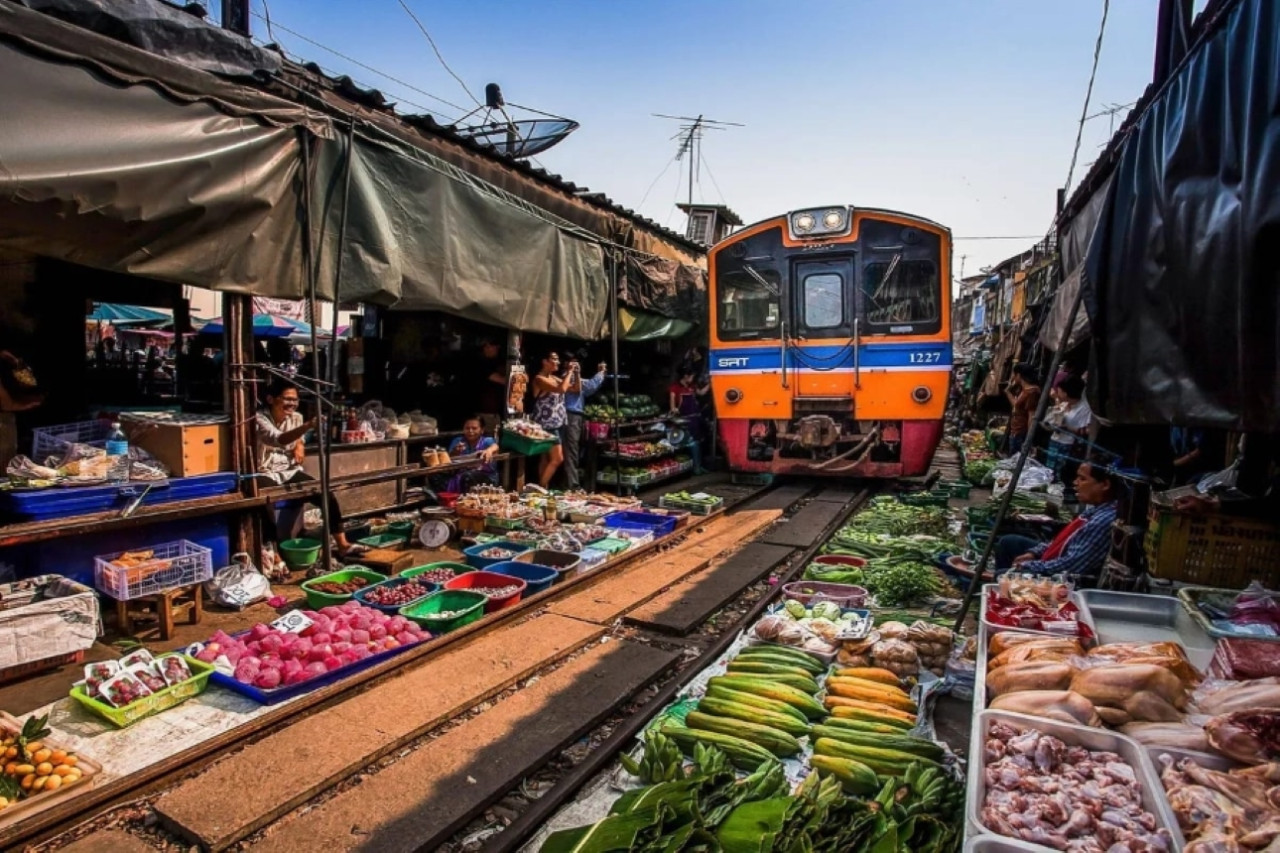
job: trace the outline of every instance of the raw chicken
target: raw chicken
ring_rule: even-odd
[[[1180,720],[1179,710],[1185,706],[1187,699],[1186,691],[1181,681],[1167,669],[1151,664],[1112,664],[1083,669],[1071,680],[1070,689],[1082,695],[1096,706],[1100,715],[1109,725],[1120,725],[1135,720],[1166,722]],[[1103,708],[1117,709],[1123,713],[1107,714]]]
[[[997,697],[990,705],[990,709],[1019,713],[1056,720],[1072,724],[1081,724],[1096,727],[1101,726],[1101,721],[1091,703],[1079,694],[1065,690],[1032,690],[1013,693]]]
[[[1200,853],[1236,853],[1240,851],[1263,851],[1273,853],[1280,848],[1280,789],[1275,783],[1280,777],[1280,765],[1268,764],[1225,772],[1209,769],[1190,759],[1177,761],[1165,754],[1161,759],[1163,767],[1161,778],[1170,804],[1188,841],[1185,850]]]
[[[1260,764],[1280,758],[1280,711],[1264,710],[1248,710],[1215,717],[1204,725],[1209,742],[1216,750],[1229,757],[1246,764]]]
[[[1137,774],[1118,755],[1069,746],[1059,739],[1032,729],[1022,731],[1001,721],[990,726],[985,743],[985,796],[979,817],[987,828],[1005,836],[1073,853],[1168,853],[1174,848],[1169,830],[1157,827],[1156,818],[1143,808]]]
[[[1206,683],[1194,694],[1193,703],[1203,713],[1215,716],[1239,711],[1265,709],[1280,710],[1280,679],[1269,678],[1243,682],[1222,682]]]
[[[1200,752],[1209,752],[1210,748],[1203,727],[1179,722],[1132,722],[1121,727],[1121,732],[1148,746],[1161,746]]]
[[[1012,664],[1001,668],[989,674],[986,682],[989,693],[993,696],[1030,690],[1065,690],[1071,682],[1076,670],[1071,665],[1060,662],[1028,662]]]

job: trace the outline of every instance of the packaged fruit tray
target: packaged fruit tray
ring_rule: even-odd
[[[104,701],[90,696],[85,685],[80,683],[73,685],[69,696],[86,708],[119,728],[124,728],[144,718],[176,706],[205,691],[215,667],[185,655],[181,655],[192,674],[191,678],[166,688],[122,707],[117,708]]]
[[[703,501],[696,501],[684,500],[671,495],[663,495],[659,502],[660,507],[687,511],[695,515],[709,515],[723,506],[723,499],[715,495],[713,500]]]
[[[319,688],[333,684],[355,673],[368,669],[419,645],[426,641],[422,641],[376,653],[355,663],[344,665],[325,674],[303,682],[270,690],[261,689],[241,682],[230,676],[216,670],[211,674],[211,679],[214,683],[247,697],[263,705],[270,705],[279,703]],[[246,631],[231,635],[235,638],[240,638],[250,632]]]
[[[0,830],[19,822],[36,813],[44,811],[92,788],[98,775],[103,769],[101,765],[72,750],[68,750],[53,737],[47,736],[38,741],[45,749],[65,751],[75,756],[75,767],[79,769],[81,775],[79,779],[69,784],[62,782],[56,790],[46,790],[29,794],[26,798],[11,803],[0,809]],[[7,713],[0,711],[0,733],[7,739],[20,733],[27,721],[20,721]]]

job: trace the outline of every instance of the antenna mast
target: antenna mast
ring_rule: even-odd
[[[674,160],[679,161],[688,155],[688,205],[693,206],[693,190],[695,182],[695,169],[701,161],[701,145],[704,132],[708,130],[721,131],[728,127],[744,127],[744,124],[707,119],[703,114],[696,117],[651,114],[656,117],[682,122],[678,131],[671,139],[679,139],[679,145]]]

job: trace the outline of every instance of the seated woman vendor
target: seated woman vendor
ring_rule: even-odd
[[[496,484],[498,480],[498,473],[492,461],[499,449],[498,445],[491,436],[484,435],[480,416],[473,416],[464,422],[462,436],[455,438],[448,448],[449,456],[456,461],[461,456],[478,455],[484,464],[458,473],[449,482],[449,486],[446,491],[457,493],[465,492],[473,486],[483,484]]]
[[[1116,517],[1116,502],[1121,488],[1119,478],[1097,464],[1083,463],[1078,467],[1074,483],[1078,499],[1088,507],[1049,542],[1041,542],[1026,536],[1004,535],[996,543],[995,556],[997,573],[1012,569],[1017,572],[1047,576],[1063,574],[1084,578],[1096,578],[1100,573],[1110,548],[1112,525]]]
[[[316,419],[305,420],[298,411],[299,397],[297,388],[284,380],[276,379],[269,387],[266,399],[267,405],[257,411],[255,422],[255,444],[258,473],[267,479],[279,485],[300,483],[315,480],[301,467],[305,456],[303,437],[318,424]],[[331,529],[338,531],[335,536],[337,547],[345,552],[351,547],[344,534],[340,508],[331,492],[328,498],[328,510]],[[276,541],[292,535],[291,526],[277,522]],[[319,495],[306,500],[318,505]],[[292,520],[294,515],[282,513]]]

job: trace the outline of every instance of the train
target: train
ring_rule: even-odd
[[[927,219],[898,211],[832,206],[795,210],[745,227],[714,245],[709,252],[709,372],[721,450],[734,472],[886,479],[926,474],[942,434],[952,370],[950,303],[952,237],[948,228]]]

